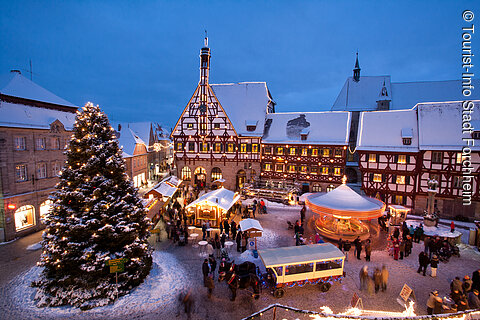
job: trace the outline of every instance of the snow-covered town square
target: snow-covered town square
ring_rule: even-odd
[[[472,0],[379,2],[339,1],[108,1],[26,1],[2,2],[0,49],[0,320],[80,319],[297,320],[480,320],[480,82],[476,73],[478,41],[474,32],[480,6]]]

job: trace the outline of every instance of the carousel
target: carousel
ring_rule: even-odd
[[[345,184],[346,180],[344,177],[342,185],[327,193],[319,193],[313,194],[306,199],[306,205],[315,213],[315,224],[316,228],[321,235],[331,239],[337,240],[341,239],[346,240],[353,240],[358,236],[363,240],[369,238],[370,234],[369,227],[360,220],[369,220],[377,218],[381,216],[385,210],[386,204],[377,199],[360,195]]]

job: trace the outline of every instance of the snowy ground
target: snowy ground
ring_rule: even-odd
[[[345,311],[354,292],[359,293],[365,308],[370,309],[394,311],[403,311],[403,307],[395,301],[404,283],[413,288],[418,301],[415,309],[417,314],[426,314],[425,304],[429,291],[437,289],[442,296],[448,294],[450,281],[456,276],[470,275],[480,264],[480,253],[468,246],[462,246],[460,258],[451,258],[449,263],[440,263],[437,279],[416,274],[418,254],[423,248],[423,243],[413,245],[413,254],[403,260],[394,261],[385,250],[385,234],[379,234],[374,237],[374,249],[370,263],[355,259],[351,250],[349,260],[345,265],[346,277],[342,283],[335,283],[327,293],[323,293],[315,286],[309,286],[288,288],[284,298],[276,299],[264,289],[259,300],[253,300],[249,291],[239,291],[236,302],[229,302],[229,292],[225,283],[215,283],[216,287],[211,301],[207,298],[201,275],[201,265],[203,261],[198,248],[193,248],[190,243],[184,247],[173,245],[162,233],[161,242],[155,242],[154,267],[144,283],[129,295],[119,299],[115,304],[83,312],[75,308],[68,307],[52,308],[37,308],[33,302],[34,289],[28,286],[38,275],[40,270],[34,266],[0,289],[0,311],[3,319],[160,319],[185,319],[183,312],[177,318],[178,306],[176,299],[180,292],[191,288],[195,301],[195,313],[192,319],[239,319],[255,312],[273,303],[278,303],[302,309],[321,311],[321,306],[328,306],[335,312]],[[294,245],[293,231],[287,229],[287,221],[295,222],[299,217],[300,206],[291,207],[274,203],[267,203],[268,215],[256,215],[265,230],[262,238],[258,239],[258,248],[290,246]],[[387,292],[375,294],[372,298],[365,292],[360,292],[358,275],[361,268],[366,263],[369,267],[370,271],[385,264],[391,273]],[[238,262],[248,260],[260,263],[260,259],[254,259],[250,252],[237,253],[234,246],[230,255]],[[307,212],[306,238],[313,234],[311,212]],[[289,316],[282,314],[282,318],[295,319],[298,315]]]

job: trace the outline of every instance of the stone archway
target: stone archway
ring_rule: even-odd
[[[197,167],[194,172],[194,184],[201,188],[204,188],[206,184],[206,172],[205,168],[201,167]]]

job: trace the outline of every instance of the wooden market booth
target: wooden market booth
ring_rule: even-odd
[[[179,186],[182,182],[182,180],[175,176],[170,176],[165,178],[147,192],[146,192],[143,199],[147,199],[148,203],[145,207],[148,209],[147,216],[151,219],[160,211],[162,211],[169,202],[177,190]]]
[[[408,212],[410,211],[410,209],[400,205],[389,205],[388,208],[389,208],[390,216],[390,225],[397,226],[398,226],[402,225],[405,220],[406,220]]]
[[[232,206],[240,199],[241,196],[223,187],[220,188],[205,194],[204,194],[197,199],[186,206],[187,215],[194,215],[194,224],[199,228],[203,223],[209,220],[211,227],[219,227],[220,222],[227,218],[227,213]]]
[[[244,219],[239,222],[239,227],[242,232],[242,233],[246,233],[248,239],[249,238],[254,238],[255,242],[255,251],[257,248],[257,237],[261,237],[262,235],[263,229],[258,220],[257,220],[249,218],[248,219]]]

